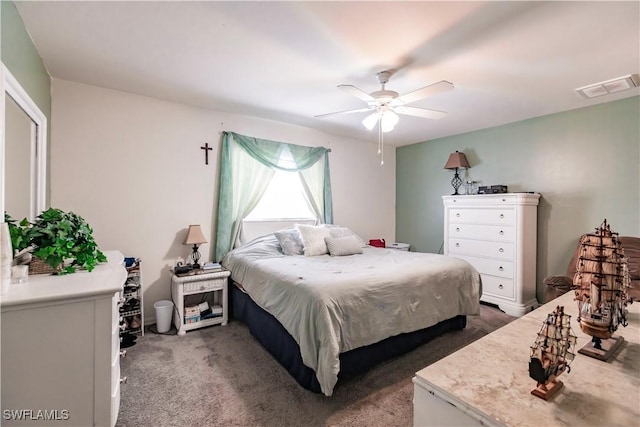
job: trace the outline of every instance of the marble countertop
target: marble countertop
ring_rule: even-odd
[[[618,328],[615,334],[626,339],[609,361],[605,362],[577,353],[578,349],[591,341],[591,337],[583,333],[577,321],[577,304],[573,299],[575,293],[569,292],[420,371],[416,375],[417,381],[423,381],[454,402],[461,402],[500,424],[511,426],[640,426],[640,302],[628,306],[628,326]],[[562,374],[559,378],[565,385],[550,401],[545,401],[531,394],[537,383],[528,376],[530,348],[544,320],[559,305],[565,306],[565,313],[571,315],[571,327],[578,338],[575,360],[570,364],[571,372]]]

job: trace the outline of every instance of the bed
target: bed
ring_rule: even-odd
[[[411,350],[432,338],[450,330],[461,329],[466,325],[466,316],[479,314],[480,277],[476,270],[465,261],[440,255],[361,246],[356,253],[337,257],[330,254],[285,255],[282,240],[272,233],[254,240],[246,245],[231,251],[221,262],[231,272],[232,288],[231,294],[233,315],[248,325],[251,332],[304,388],[331,396],[338,379],[347,378],[389,358]]]

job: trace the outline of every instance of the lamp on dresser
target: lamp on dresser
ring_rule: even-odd
[[[193,269],[200,269],[199,260],[201,256],[198,250],[198,245],[204,243],[208,243],[202,232],[200,225],[190,225],[188,231],[186,238],[184,242],[185,245],[193,245],[191,257],[193,261]]]
[[[470,166],[464,154],[457,151],[455,153],[451,153],[449,157],[447,162],[444,167],[446,169],[454,169],[455,173],[451,183],[454,189],[454,193],[451,195],[459,195],[458,190],[462,182],[461,178],[459,176],[458,172],[458,168],[469,168]]]

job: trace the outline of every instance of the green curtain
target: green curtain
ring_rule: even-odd
[[[309,147],[255,138],[230,132],[222,132],[222,153],[221,157],[217,215],[215,260],[219,261],[232,249],[240,231],[242,221],[256,205],[266,190],[276,169],[299,173],[308,202],[322,223],[333,223],[328,154],[329,150],[323,147]],[[288,150],[294,160],[291,162],[283,162],[283,150]]]

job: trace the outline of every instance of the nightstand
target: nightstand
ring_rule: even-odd
[[[228,279],[230,272],[224,269],[208,272],[204,271],[181,276],[173,274],[171,284],[171,293],[177,312],[174,312],[174,323],[178,331],[178,335],[184,335],[187,331],[211,325],[226,325],[228,320]],[[212,313],[201,318],[200,311],[196,307],[207,302]]]
[[[410,247],[410,244],[404,243],[390,243],[385,245],[385,247],[389,249],[394,249],[404,251],[409,251]]]

